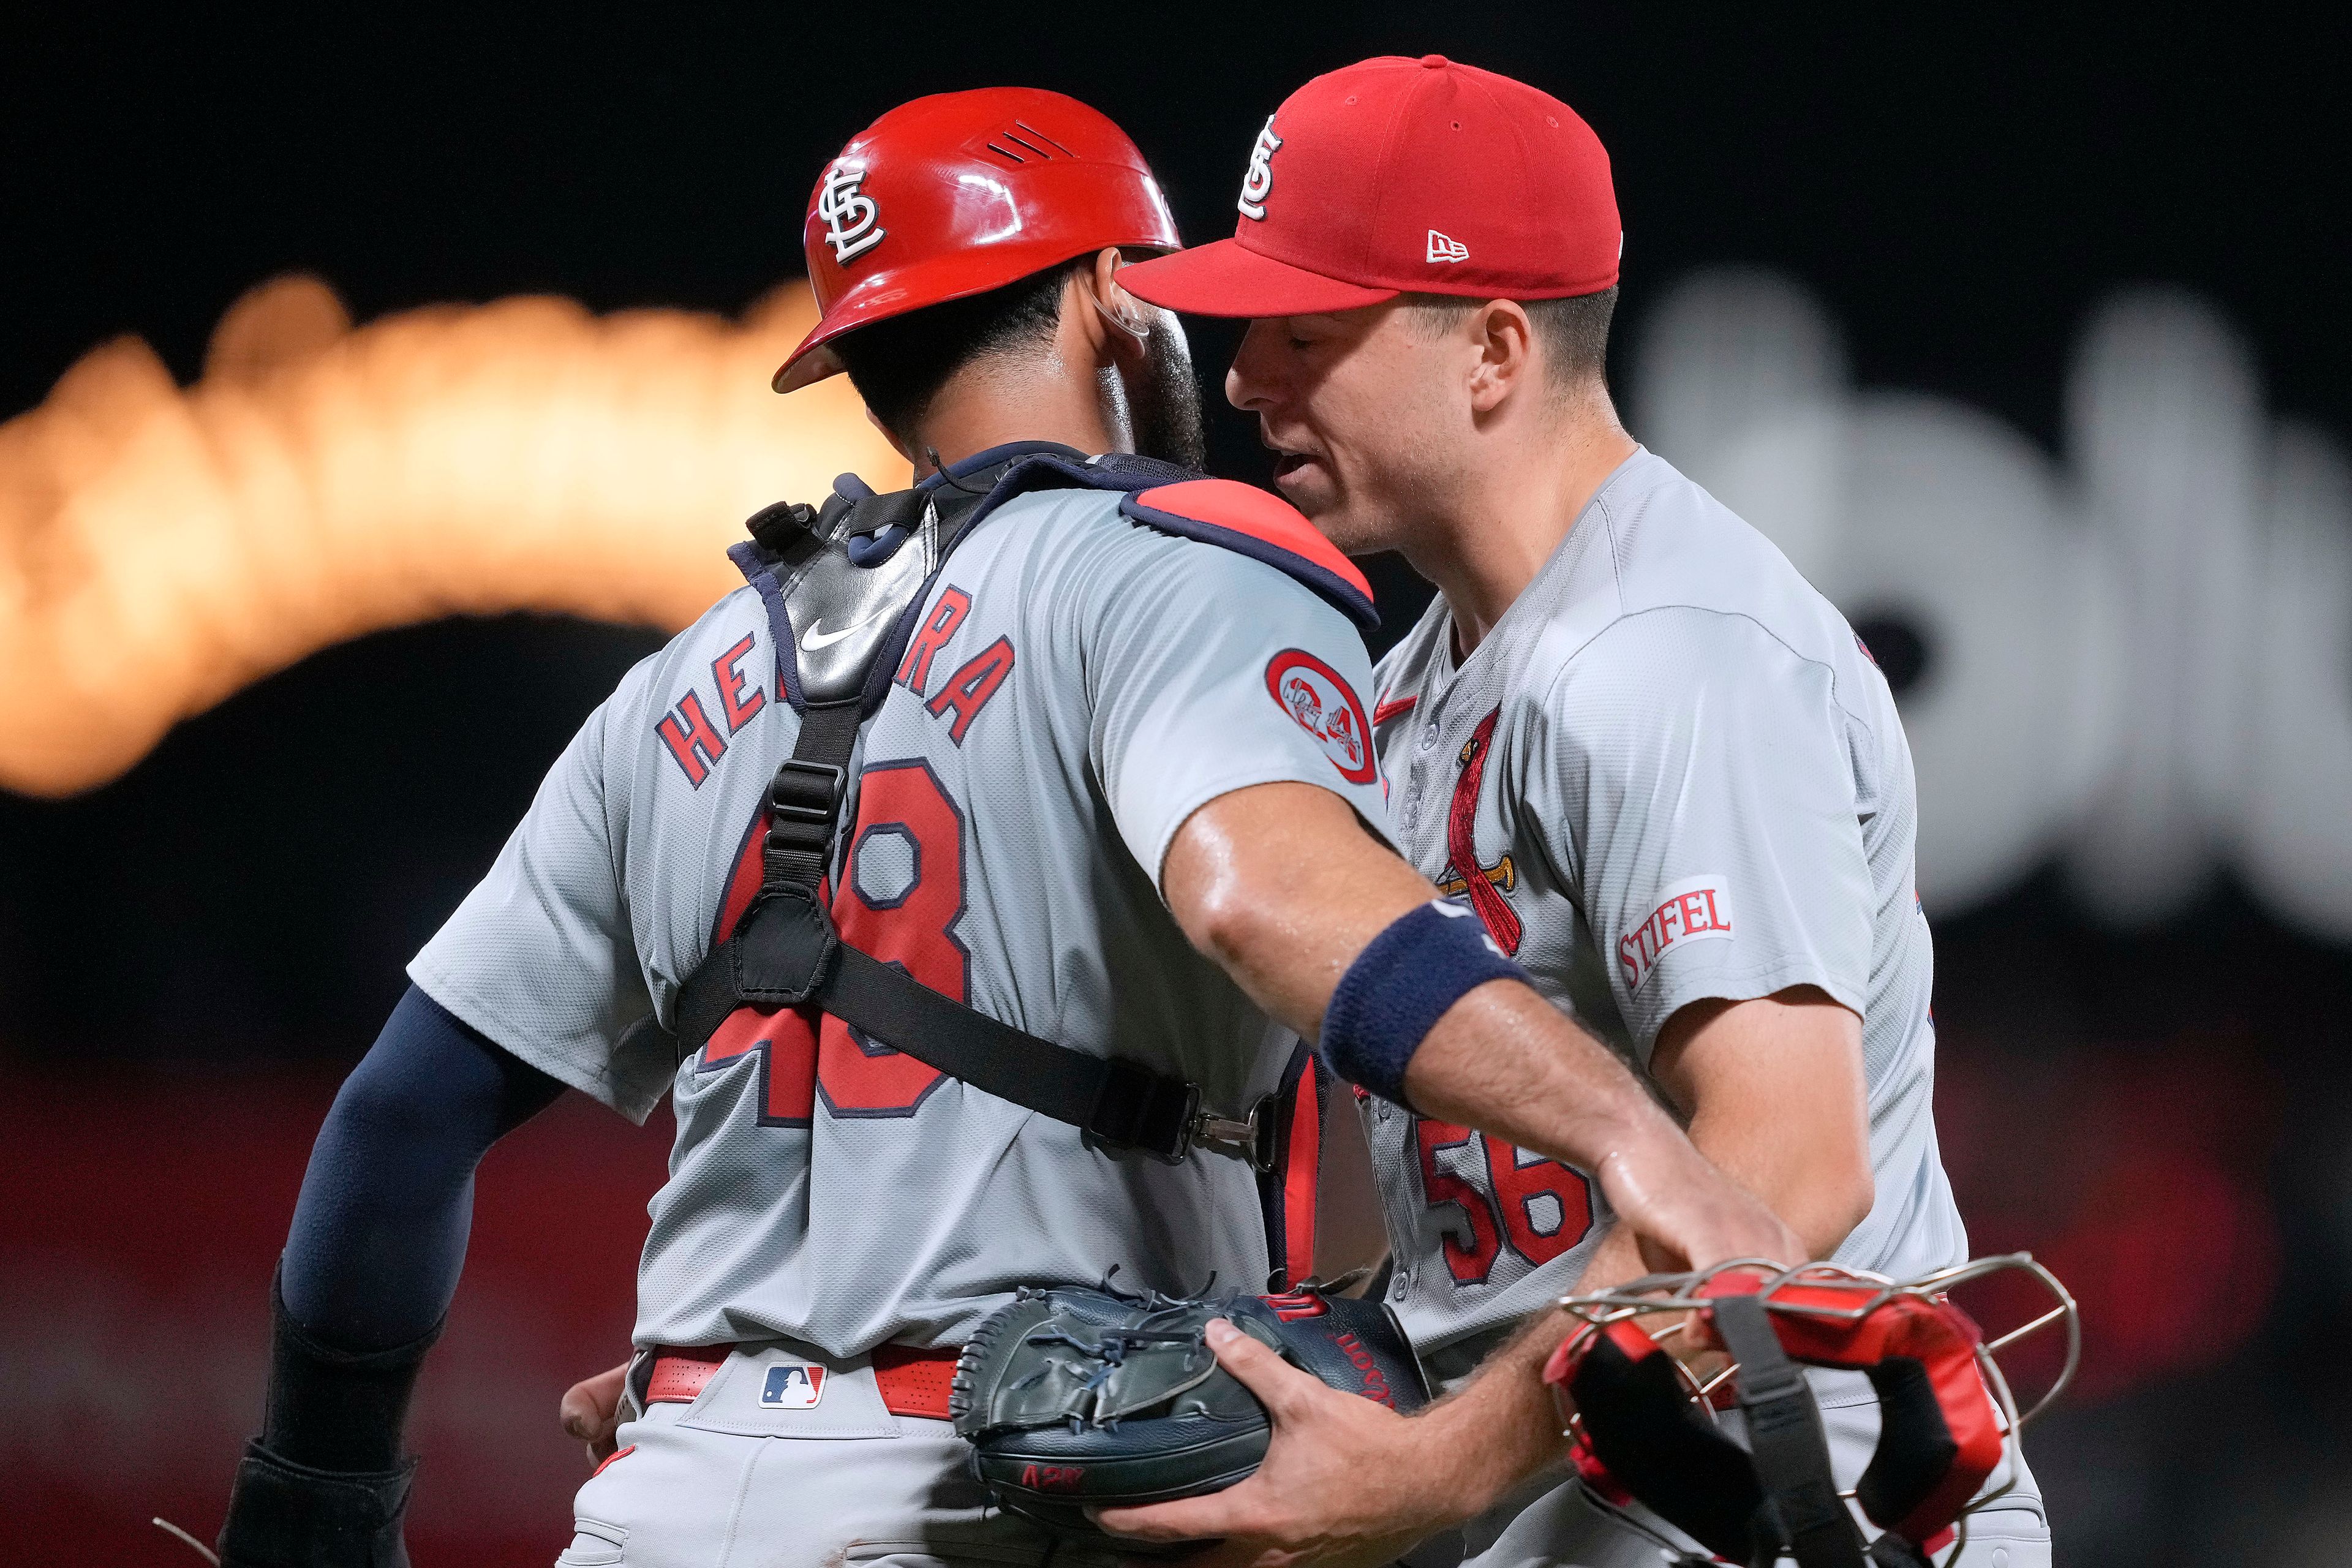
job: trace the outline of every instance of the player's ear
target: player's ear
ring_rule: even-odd
[[[1488,413],[1527,384],[1538,371],[1534,329],[1525,307],[1514,300],[1493,300],[1469,313],[1468,327],[1479,354],[1470,375],[1469,388],[1474,412]]]
[[[861,405],[862,411],[868,423],[878,432],[897,453],[912,467],[917,466],[915,456],[909,451],[906,443],[868,408]]]
[[[1125,262],[1118,248],[1107,247],[1098,251],[1075,281],[1104,329],[1103,344],[1115,363],[1127,363],[1142,359],[1152,326],[1150,311],[1117,282],[1117,273]]]

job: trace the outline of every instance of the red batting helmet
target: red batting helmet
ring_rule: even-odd
[[[923,97],[888,111],[851,142],[826,168],[812,194],[804,227],[804,256],[822,318],[772,379],[777,392],[790,391],[840,372],[841,362],[824,344],[846,331],[930,305],[981,293],[1108,246],[1173,250],[1181,246],[1165,198],[1140,153],[1111,121],[1072,97],[1036,89],[997,88]]]

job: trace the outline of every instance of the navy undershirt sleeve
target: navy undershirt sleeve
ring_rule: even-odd
[[[287,1310],[302,1327],[330,1344],[355,1352],[385,1349],[416,1340],[439,1323],[455,1294],[470,1227],[474,1172],[491,1143],[551,1103],[564,1086],[497,1046],[413,986],[401,999],[373,1047],[342,1085],[314,1144],[284,1254],[280,1289]]]

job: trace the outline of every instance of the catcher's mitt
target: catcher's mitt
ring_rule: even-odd
[[[1266,1452],[1271,1418],[1255,1395],[1220,1366],[1202,1337],[1206,1322],[1221,1316],[1328,1384],[1410,1413],[1427,1401],[1417,1366],[1384,1305],[1301,1290],[1282,1296],[1209,1300],[1134,1296],[1107,1289],[1065,1288],[1024,1290],[978,1329],[959,1361],[950,1402],[957,1430],[972,1444],[972,1470],[1000,1505],[1059,1529],[1090,1530],[1084,1508],[1143,1504],[1219,1490],[1251,1475]]]

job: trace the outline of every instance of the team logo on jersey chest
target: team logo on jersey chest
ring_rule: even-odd
[[[1370,741],[1370,728],[1360,701],[1346,680],[1335,669],[1305,650],[1293,648],[1278,653],[1267,665],[1266,682],[1269,692],[1300,727],[1315,737],[1344,778],[1358,784],[1372,783],[1378,773]]]
[[[827,170],[818,195],[816,215],[824,222],[836,263],[844,265],[882,241],[887,231],[878,226],[878,205],[860,190],[867,171],[862,167],[848,167],[837,162]]]
[[[1264,205],[1270,192],[1273,176],[1270,165],[1271,156],[1284,144],[1273,130],[1273,118],[1271,114],[1260,132],[1252,153],[1236,208],[1242,215],[1254,220],[1263,220],[1265,216]]]
[[[760,1398],[761,1407],[779,1409],[807,1409],[815,1407],[820,1403],[827,1370],[824,1366],[807,1363],[785,1363],[770,1367],[766,1373]]]
[[[1484,773],[1501,712],[1499,706],[1483,718],[1458,753],[1459,769],[1448,811],[1446,832],[1449,862],[1439,889],[1449,897],[1465,896],[1504,955],[1516,955],[1525,932],[1520,918],[1503,896],[1517,885],[1517,867],[1507,850],[1491,865],[1481,863],[1476,846],[1476,823]]]
[[[1479,867],[1479,874],[1487,884],[1505,893],[1514,891],[1517,886],[1516,866],[1510,852],[1504,851],[1494,865]],[[1445,879],[1437,884],[1439,892],[1445,897],[1454,898],[1468,895],[1470,885],[1468,878],[1449,863]]]

